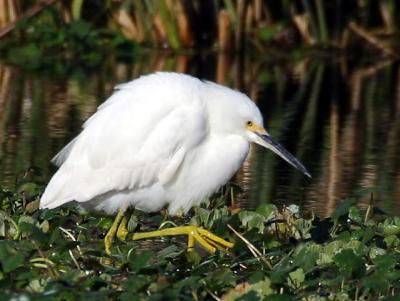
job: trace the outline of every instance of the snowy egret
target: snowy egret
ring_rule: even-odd
[[[192,207],[198,205],[222,186],[237,172],[248,153],[251,141],[272,150],[304,174],[310,176],[305,167],[281,145],[272,139],[263,126],[263,119],[257,106],[244,94],[214,83],[200,80],[188,75],[175,73],[159,72],[116,86],[116,92],[86,121],[80,134],[67,145],[52,160],[59,168],[50,181],[40,200],[40,208],[54,208],[73,201],[88,209],[102,210],[110,214],[118,212],[113,224],[105,238],[105,249],[108,254],[115,235],[123,241],[127,236],[128,207],[150,212],[168,207],[169,214],[185,213]],[[188,235],[188,248],[192,249],[196,241],[211,253],[218,248],[231,248],[232,244],[204,229],[191,226],[184,226],[145,233],[136,233],[131,236],[135,240],[149,237],[171,235]]]

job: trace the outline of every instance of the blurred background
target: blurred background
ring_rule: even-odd
[[[233,181],[239,186],[234,195],[235,204],[243,208],[256,208],[260,203],[298,204],[304,209],[326,216],[346,197],[357,197],[362,208],[372,203],[391,213],[400,214],[400,70],[398,61],[399,45],[400,2],[393,0],[281,0],[191,0],[58,0],[35,1],[0,0],[0,186],[5,189],[16,189],[22,182],[33,181],[45,185],[55,169],[49,160],[79,132],[82,124],[111,93],[116,84],[134,79],[143,74],[164,70],[188,73],[200,78],[214,81],[244,92],[254,100],[262,111],[267,130],[310,169],[313,178],[309,180],[271,152],[254,147],[244,165]]]

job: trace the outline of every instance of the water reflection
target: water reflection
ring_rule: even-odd
[[[344,197],[364,189],[361,206],[366,206],[371,199],[365,188],[374,188],[374,199],[382,208],[395,213],[400,213],[400,156],[400,67],[387,61],[365,66],[354,66],[343,60],[303,60],[296,63],[276,63],[245,57],[230,57],[222,54],[202,53],[190,56],[148,52],[141,55],[135,64],[119,64],[111,59],[105,62],[103,68],[95,73],[85,73],[78,69],[67,76],[41,73],[28,73],[0,64],[0,180],[2,185],[12,187],[17,176],[31,167],[38,167],[41,173],[34,172],[35,180],[45,183],[54,170],[49,161],[80,129],[81,125],[110,94],[117,83],[124,82],[149,72],[165,70],[189,73],[204,79],[209,79],[245,92],[257,102],[264,115],[266,126],[272,135],[305,164],[313,176],[311,181],[272,153],[254,146],[236,180],[243,189],[235,198],[237,206],[252,209],[262,202],[274,202],[280,204],[297,203],[322,215],[328,215]]]

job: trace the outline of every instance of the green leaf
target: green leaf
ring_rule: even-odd
[[[141,275],[131,275],[123,284],[123,288],[125,292],[129,293],[130,297],[132,297],[132,293],[136,292],[140,290],[145,287],[145,286],[151,282],[151,278],[149,276]]]
[[[215,289],[219,289],[222,287],[232,286],[236,283],[236,278],[232,271],[230,269],[223,267],[221,267],[217,269],[209,272],[204,280],[205,280],[208,286]]]
[[[39,192],[39,187],[36,183],[28,182],[27,182],[18,187],[17,192],[17,193],[22,194],[28,199],[30,199],[37,195]]]
[[[183,250],[175,245],[171,245],[161,250],[157,253],[157,258],[161,259],[174,258],[178,256],[183,253],[184,250]]]
[[[21,233],[29,236],[35,240],[41,243],[45,243],[47,241],[47,237],[42,231],[42,230],[35,225],[30,223],[24,222],[20,222],[19,225],[19,229]]]
[[[256,210],[256,212],[264,216],[266,220],[268,220],[275,217],[275,213],[277,212],[277,208],[275,205],[271,204],[261,204]]]
[[[7,241],[0,241],[0,261],[3,260],[3,259],[8,257],[9,255],[8,245],[9,245]]]
[[[254,284],[265,279],[265,273],[264,273],[261,271],[257,271],[255,272],[251,275],[249,276],[251,277],[248,277],[250,283],[253,284]]]
[[[183,288],[187,287],[193,289],[202,285],[198,282],[201,280],[201,276],[189,276],[188,278],[184,278],[184,279],[180,281],[175,284],[175,287],[180,290]]]
[[[41,51],[35,44],[31,43],[12,50],[13,51],[9,53],[9,60],[12,62],[18,62],[19,64],[23,63],[35,65],[43,53]]]
[[[127,226],[127,230],[130,232],[134,232],[137,228],[139,224],[139,220],[138,220],[137,216],[132,214],[130,218],[129,219]]]
[[[248,211],[240,211],[238,215],[243,227],[248,230],[257,229],[259,233],[263,234],[265,227],[264,223],[266,218],[262,215],[256,212]]]
[[[39,228],[45,233],[48,233],[50,229],[50,225],[48,221],[46,220],[45,220],[40,224]]]
[[[259,35],[262,40],[267,41],[268,41],[274,38],[279,31],[277,27],[273,27],[269,26],[267,27],[263,27],[259,29]]]
[[[290,213],[292,215],[298,215],[300,211],[300,209],[298,205],[293,204],[289,205],[287,208],[286,206],[286,211]]]
[[[302,268],[306,272],[310,270],[315,266],[321,252],[322,248],[321,246],[314,244],[316,245],[306,245],[300,246],[298,250],[296,251],[293,259],[293,263],[297,266]]]
[[[191,225],[201,226],[206,227],[206,226],[208,223],[210,212],[209,210],[200,207],[196,207],[194,211],[195,211],[195,215],[193,217],[190,222]]]
[[[289,272],[289,276],[287,280],[289,286],[295,289],[299,288],[304,281],[305,280],[305,276],[304,272],[302,268],[299,268],[294,271],[290,273]]]
[[[138,272],[142,269],[148,264],[149,260],[155,256],[155,253],[151,251],[145,251],[143,252],[130,258],[130,265],[132,269],[134,272]]]
[[[400,246],[400,240],[398,236],[394,235],[390,235],[384,238],[384,242],[385,242],[388,248],[395,248]]]
[[[381,256],[386,254],[386,250],[381,248],[375,247],[371,247],[371,249],[369,251],[369,257],[372,259],[376,258],[377,256]]]
[[[379,270],[385,272],[390,269],[393,269],[400,260],[399,255],[391,254],[386,255],[376,256],[376,257],[372,259],[373,263],[376,265]]]
[[[18,223],[19,225],[23,223],[25,223],[35,225],[37,223],[37,219],[36,221],[32,216],[27,215],[23,215],[19,217]]]
[[[4,273],[8,273],[14,270],[23,265],[24,261],[24,256],[20,253],[16,253],[1,260],[3,271]]]
[[[356,222],[360,223],[362,222],[362,218],[359,211],[357,207],[351,206],[349,209],[349,218]]]
[[[383,228],[383,232],[385,236],[394,235],[400,235],[400,225],[386,225],[381,228]]]
[[[83,39],[87,38],[92,28],[92,24],[83,20],[79,20],[71,22],[70,27],[70,31],[71,35],[72,35],[79,39]],[[80,40],[75,40],[75,42],[78,42]]]
[[[103,230],[109,230],[111,227],[113,223],[113,219],[109,217],[101,217],[96,225],[99,228]]]
[[[347,215],[349,212],[350,207],[356,204],[357,200],[354,198],[348,198],[344,200],[336,207],[336,208],[332,214],[331,217],[332,219],[336,220],[343,216]]]
[[[387,291],[389,287],[389,281],[380,273],[376,272],[366,277],[362,280],[364,286],[377,292],[383,293],[387,292]]]
[[[344,249],[334,256],[334,261],[340,272],[342,277],[349,279],[352,278],[358,278],[364,275],[366,270],[365,265],[365,260],[360,256],[355,254],[353,250],[349,249]]]

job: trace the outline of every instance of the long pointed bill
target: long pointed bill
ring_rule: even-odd
[[[280,144],[276,141],[272,139],[272,137],[267,134],[262,134],[256,133],[259,138],[255,142],[260,145],[271,150],[277,154],[290,164],[300,171],[305,175],[311,178],[310,174],[304,166],[290,153]]]

